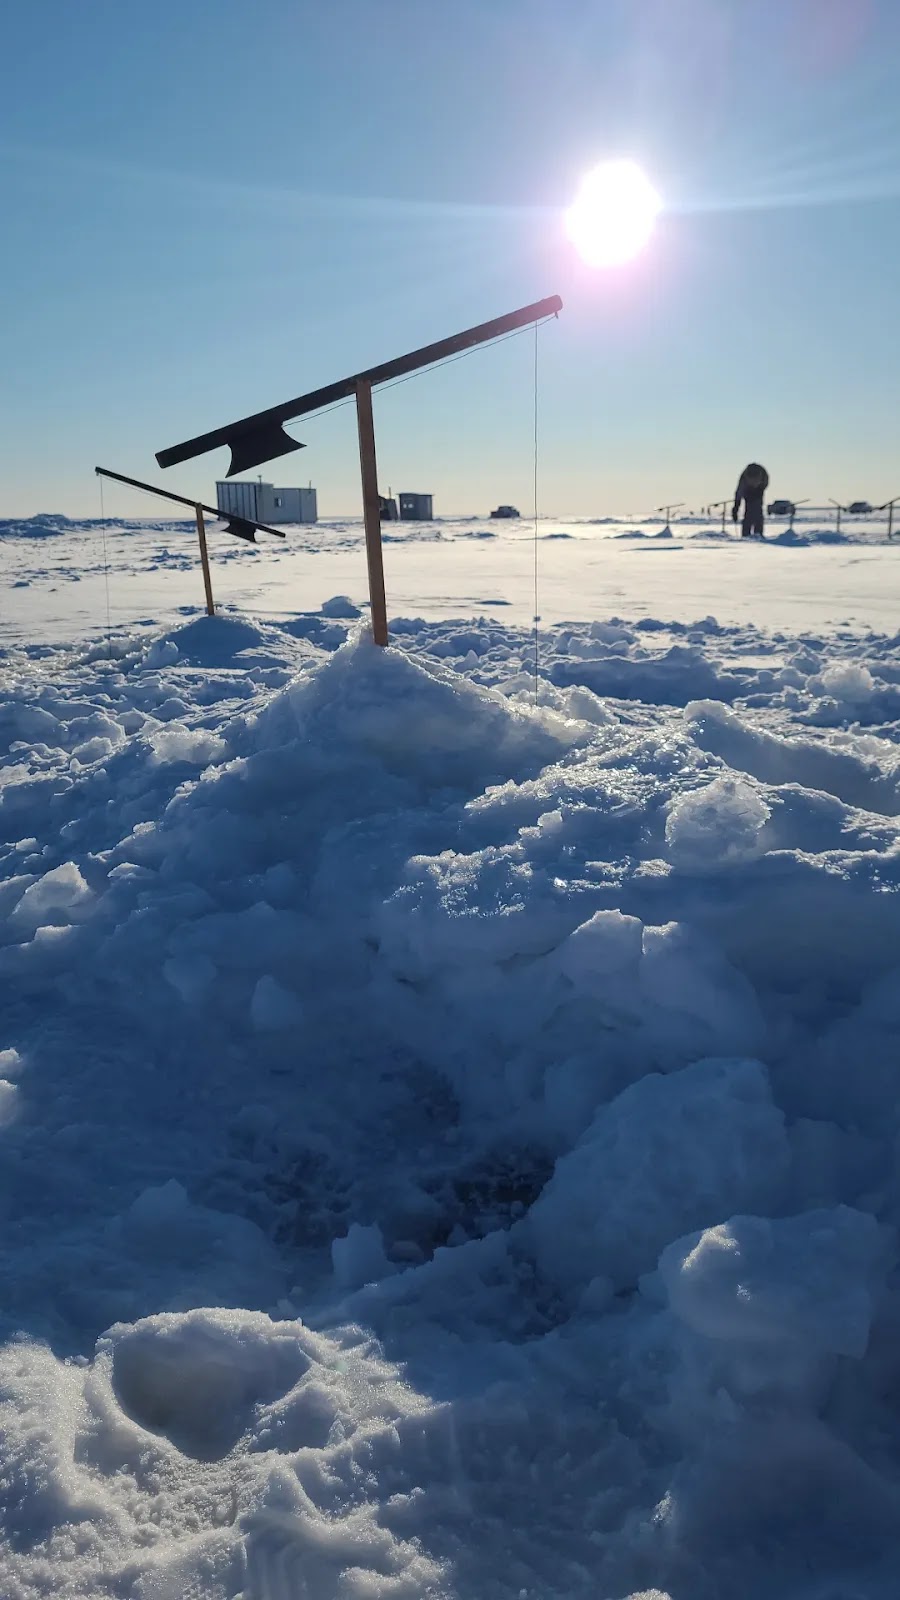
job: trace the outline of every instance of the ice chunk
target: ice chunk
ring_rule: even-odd
[[[361,615],[360,608],[354,604],[347,595],[337,595],[323,602],[320,613],[327,618],[338,618],[355,619]]]
[[[16,763],[11,765],[0,767],[0,791],[5,787],[27,783],[32,777],[32,771],[26,763]]]
[[[825,668],[817,679],[811,680],[811,687],[839,701],[851,704],[862,702],[870,698],[875,690],[875,680],[867,667],[857,661],[833,662]]]
[[[108,759],[116,747],[114,740],[98,735],[73,748],[72,760],[82,766],[88,765]]]
[[[764,1049],[765,1025],[752,985],[726,958],[720,946],[686,924],[670,923],[663,926],[645,928],[643,936],[644,957],[640,971],[640,985],[648,1032],[656,1038],[657,1060],[675,1063],[710,1056],[755,1056]]]
[[[795,1342],[819,1352],[858,1357],[865,1353],[874,1309],[874,1290],[884,1273],[886,1252],[881,1228],[872,1216],[842,1205],[773,1221],[744,1215],[677,1241],[664,1250],[658,1266],[674,1313],[689,1327],[711,1339],[748,1341],[773,1345]]]
[[[143,667],[153,670],[172,664],[179,659],[179,649],[172,639],[161,638],[156,640],[147,651],[143,659]]]
[[[270,975],[265,975],[258,980],[251,999],[251,1019],[254,1027],[258,1032],[272,1031],[293,1028],[302,1023],[304,1016],[303,1008],[295,996],[285,989]]]
[[[227,753],[227,746],[223,740],[209,730],[190,728],[178,723],[173,723],[151,735],[150,742],[155,760],[160,763],[183,762],[198,766],[206,766],[224,758]]]
[[[255,1223],[243,1216],[192,1203],[181,1183],[174,1180],[144,1190],[123,1215],[109,1223],[109,1237],[140,1270],[144,1285],[154,1281],[153,1303],[175,1309],[199,1303],[230,1305],[244,1303],[247,1295],[270,1297],[280,1290],[282,1278],[281,1266],[273,1246]]]
[[[382,1233],[377,1224],[366,1226],[352,1222],[346,1237],[334,1239],[331,1247],[332,1261],[336,1285],[343,1289],[354,1290],[378,1281],[394,1270],[386,1255]]]
[[[162,1185],[149,1188],[143,1191],[132,1204],[127,1214],[130,1225],[142,1237],[153,1232],[158,1227],[164,1227],[177,1220],[181,1220],[188,1212],[189,1203],[186,1191],[180,1183],[173,1179]]]
[[[213,962],[205,955],[199,953],[167,958],[163,965],[163,976],[188,1004],[203,997],[216,977],[217,969]]]
[[[0,1128],[7,1126],[14,1120],[18,1110],[18,1090],[15,1084],[5,1079],[0,1078]]]
[[[896,1534],[898,1507],[896,1486],[816,1417],[779,1412],[765,1418],[737,1419],[730,1425],[708,1428],[676,1472],[659,1514],[659,1529],[672,1551],[670,1562],[693,1559],[722,1578],[711,1588],[701,1582],[675,1594],[758,1597],[804,1600],[889,1600],[896,1588]],[[877,1565],[884,1571],[884,1581],[866,1581]],[[746,1575],[738,1584],[733,1581],[738,1570]]]
[[[557,958],[560,969],[580,990],[607,989],[611,981],[617,984],[636,980],[642,955],[643,925],[638,918],[627,916],[616,910],[598,912],[573,932],[560,947]]]
[[[91,892],[76,863],[68,862],[53,869],[27,888],[10,916],[10,924],[32,931],[43,925],[65,925],[74,920],[91,896]]]
[[[744,780],[724,775],[716,778],[702,789],[680,795],[671,803],[665,833],[670,856],[677,865],[700,870],[711,870],[752,859],[763,851],[762,832],[771,815],[770,808],[755,789]]]
[[[19,1051],[14,1048],[0,1050],[0,1075],[7,1080],[17,1079],[23,1069],[24,1063]]]
[[[559,1160],[552,1178],[530,1211],[529,1224],[540,1271],[572,1296],[600,1273],[611,1278],[618,1289],[630,1286],[655,1266],[662,1248],[691,1228],[709,1226],[741,1209],[766,1213],[778,1205],[787,1177],[790,1155],[783,1114],[773,1105],[765,1068],[754,1060],[706,1060],[666,1077],[649,1073],[600,1110],[578,1146]]]

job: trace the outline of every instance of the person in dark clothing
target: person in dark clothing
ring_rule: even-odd
[[[738,521],[740,508],[742,501],[744,505],[742,537],[749,537],[755,534],[762,538],[764,522],[763,498],[769,483],[769,477],[764,467],[757,463],[750,463],[745,467],[738,482],[732,514],[734,523]]]

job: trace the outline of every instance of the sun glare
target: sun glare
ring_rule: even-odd
[[[627,159],[604,162],[584,177],[573,202],[566,212],[565,221],[567,234],[583,260],[592,267],[611,267],[627,263],[640,252],[649,240],[662,202],[640,167]]]

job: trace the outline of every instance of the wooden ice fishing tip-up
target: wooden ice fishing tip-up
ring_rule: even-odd
[[[378,645],[387,645],[388,635],[372,399],[372,389],[557,315],[563,306],[559,296],[552,296],[445,339],[158,452],[156,458],[161,468],[168,468],[227,444],[232,452],[228,477],[305,447],[285,432],[283,424],[355,396],[373,637]]]
[[[209,564],[204,513],[208,512],[217,520],[227,520],[227,525],[224,532],[254,543],[256,531],[263,531],[281,538],[285,537],[283,530],[233,514],[224,517],[219,510],[203,503],[96,465],[95,472],[98,476],[125,484],[163,499],[190,507],[195,514],[203,575],[207,614],[211,616],[215,613]]]

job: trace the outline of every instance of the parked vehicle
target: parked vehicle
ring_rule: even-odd
[[[769,516],[793,516],[796,511],[796,504],[787,499],[776,499],[769,503],[767,510]]]
[[[497,506],[490,514],[492,519],[511,519],[520,517],[520,513],[518,509],[511,505],[503,505]]]
[[[862,500],[858,500],[851,503],[847,509],[849,514],[854,515],[867,515],[873,512],[873,506],[868,501]]]

